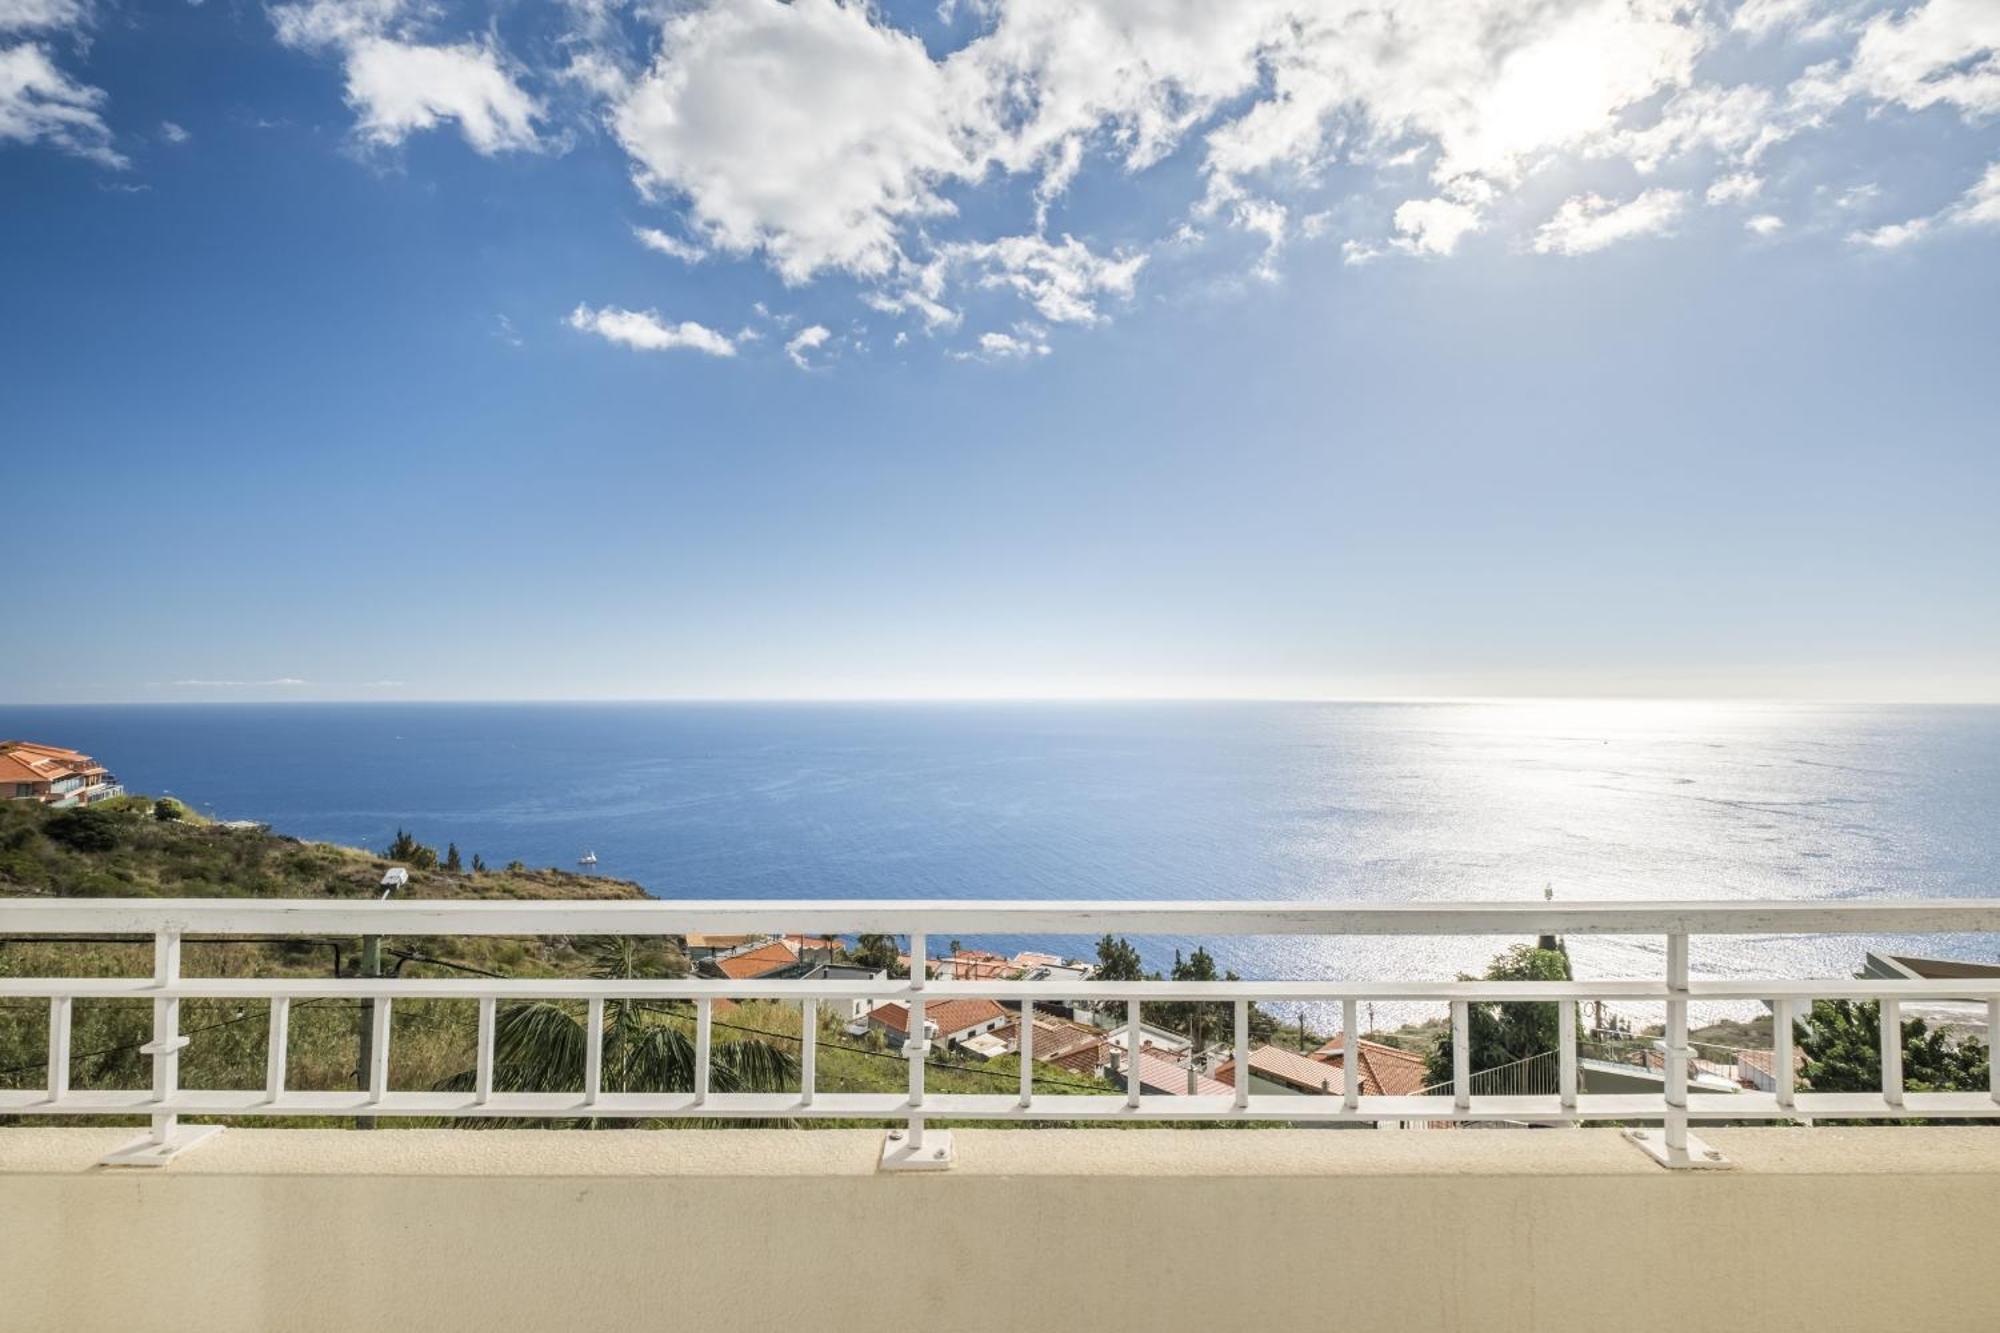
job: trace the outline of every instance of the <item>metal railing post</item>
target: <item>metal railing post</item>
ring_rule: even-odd
[[[493,1093],[497,1006],[497,998],[490,996],[479,997],[475,1060],[475,1103],[483,1106],[489,1102]]]
[[[1905,1096],[1900,1002],[1884,998],[1879,1003],[1882,1079],[1882,1089],[1885,1102],[1892,1106],[1903,1106]]]
[[[1358,1016],[1358,1002],[1351,997],[1342,1000],[1344,1044],[1343,1049],[1343,1107],[1349,1111],[1357,1110],[1362,1088],[1362,1072],[1359,1057]]]
[[[1627,1130],[1628,1137],[1664,1165],[1673,1168],[1728,1166],[1723,1156],[1689,1134],[1688,1124],[1691,1048],[1689,1040],[1689,1003],[1690,987],[1689,940],[1686,932],[1673,932],[1666,937],[1667,1022],[1663,1125],[1658,1137],[1646,1130]]]
[[[1469,1110],[1471,1069],[1470,1065],[1471,1057],[1469,1035],[1469,1005],[1464,1001],[1454,1001],[1451,1007],[1451,1024],[1453,1043],[1453,1096],[1455,1109],[1462,1113]]]
[[[1667,985],[1671,997],[1667,1003],[1667,1040],[1665,1090],[1665,1133],[1669,1153],[1685,1154],[1687,1150],[1687,1117],[1689,1074],[1688,1002],[1686,998],[1689,980],[1688,941],[1686,935],[1674,934],[1667,937]]]
[[[1131,999],[1127,1004],[1127,1109],[1137,1110],[1140,1106],[1141,1084],[1140,1057],[1143,1039],[1141,1016],[1141,1002]]]
[[[1019,1102],[1024,1109],[1032,1106],[1033,1094],[1034,1005],[1033,998],[1024,998],[1021,1005],[1017,1051],[1020,1065],[1019,1076]]]
[[[1564,1111],[1574,1111],[1578,1103],[1578,1082],[1576,1004],[1565,999],[1559,1005],[1558,1063],[1559,1067],[1559,1102]]]
[[[808,998],[801,1005],[801,1105],[810,1107],[815,1095],[818,1025],[818,1001]]]
[[[287,1073],[290,997],[278,996],[269,1001],[265,1095],[267,1101],[276,1102],[283,1096]]]
[[[220,1126],[180,1127],[177,1114],[165,1109],[179,1092],[180,1053],[190,1040],[180,1032],[181,999],[177,994],[159,994],[153,1000],[153,1038],[139,1049],[152,1057],[151,1102],[162,1109],[152,1112],[149,1133],[104,1157],[106,1165],[164,1165],[176,1155],[220,1131]],[[179,985],[182,960],[182,937],[179,929],[169,928],[155,932],[153,987],[163,993]]]
[[[54,1103],[62,1102],[69,1092],[71,1047],[73,1012],[73,997],[59,996],[50,1000],[48,1040],[48,1100]]]
[[[712,1003],[709,997],[703,996],[696,1000],[695,1070],[694,1105],[701,1106],[707,1103],[710,1088],[712,1048]]]
[[[1250,1070],[1249,1001],[1238,1001],[1235,1006],[1234,1051],[1235,1086],[1235,1105],[1240,1111],[1248,1108],[1250,1094]]]
[[[1793,1002],[1789,999],[1778,999],[1773,1002],[1773,1073],[1775,1103],[1781,1108],[1792,1108],[1795,1103],[1795,1067],[1793,1017]]]

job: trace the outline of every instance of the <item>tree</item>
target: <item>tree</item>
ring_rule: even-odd
[[[450,842],[448,846],[443,868],[449,873],[462,873],[463,868],[460,853],[454,842]]]
[[[861,934],[857,940],[857,947],[850,956],[856,964],[875,971],[894,972],[898,967],[898,950],[893,936],[881,934]]]
[[[488,868],[479,854],[475,852],[472,858],[471,865],[472,873],[476,875],[484,873]]]
[[[110,851],[118,845],[118,830],[115,817],[105,810],[85,807],[62,810],[48,821],[43,831],[49,839],[73,851],[85,853],[98,853]]]
[[[387,859],[400,862],[415,868],[424,870],[435,869],[439,863],[436,850],[417,842],[410,833],[399,827],[395,839],[385,853]]]
[[[1809,1020],[1796,1028],[1798,1048],[1804,1058],[1800,1081],[1805,1088],[1817,1092],[1877,1092],[1882,1088],[1880,1011],[1878,1001],[1814,1000]],[[1918,1017],[1902,1022],[1904,1087],[1910,1091],[1980,1091],[1988,1087],[1989,1047],[1971,1038],[1953,1042],[1943,1029],[1935,1029]]]
[[[1097,944],[1098,963],[1093,979],[1104,981],[1137,981],[1145,979],[1139,954],[1127,939],[1115,938],[1107,933]]]
[[[1558,1048],[1560,1016],[1556,1003],[1470,1004],[1467,1023],[1473,1073],[1505,1065]],[[1496,981],[1547,981],[1572,979],[1569,958],[1561,947],[1552,950],[1519,944],[1492,960],[1484,979]],[[1454,1042],[1448,1029],[1433,1049],[1426,1069],[1429,1082],[1434,1085],[1450,1082],[1454,1076]]]
[[[186,819],[187,808],[180,802],[172,798],[160,798],[154,802],[153,815],[158,822],[176,822]]]
[[[1199,1050],[1233,1030],[1233,1004],[1225,1002],[1167,1001],[1148,1006],[1149,1016],[1171,1030],[1190,1035]],[[1235,981],[1240,979],[1234,972],[1220,973],[1206,947],[1198,946],[1185,959],[1177,949],[1170,977],[1175,982]]]
[[[959,939],[954,938],[949,941],[949,956],[956,957],[962,952],[962,944]]]
[[[604,1005],[604,1027],[595,1036],[603,1045],[602,1079],[605,1092],[693,1091],[696,1074],[696,1054],[692,1032],[695,1018],[691,1008],[662,1001],[611,999]],[[560,1002],[539,1001],[501,1007],[496,1017],[493,1076],[496,1091],[545,1093],[578,1087],[592,1035],[582,1017]],[[718,1035],[711,1041],[710,1088],[714,1092],[782,1091],[798,1077],[798,1062],[788,1049],[759,1036],[727,1040]],[[579,941],[578,949],[590,959],[590,975],[605,980],[675,975],[678,957],[651,940],[615,937]],[[476,1071],[465,1071],[446,1081],[445,1087],[461,1091],[473,1086]]]

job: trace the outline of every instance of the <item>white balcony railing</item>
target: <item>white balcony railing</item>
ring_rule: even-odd
[[[0,977],[0,998],[45,998],[50,1005],[48,1086],[0,1093],[0,1115],[151,1116],[152,1132],[114,1160],[160,1163],[214,1127],[179,1127],[177,1117],[331,1116],[455,1118],[858,1118],[903,1120],[884,1165],[933,1166],[949,1162],[946,1135],[924,1135],[927,1120],[1402,1122],[1658,1123],[1632,1136],[1667,1165],[1702,1166],[1716,1161],[1688,1131],[1690,1121],[1834,1118],[2000,1118],[2000,1061],[1985,1092],[1905,1092],[1902,1079],[1901,1005],[1967,1000],[1987,1005],[1990,1035],[2000,1034],[2000,980],[1691,978],[1687,959],[1690,936],[2000,934],[2000,900],[1942,901],[1392,905],[1332,903],[808,901],[696,902],[376,902],[0,899],[0,935],[140,934],[154,940],[154,975],[140,978]],[[928,937],[1150,935],[1663,936],[1667,964],[1661,977],[1554,982],[1253,980],[1226,982],[925,981],[294,978],[202,978],[182,975],[182,939],[192,936],[654,936],[690,933],[900,934],[922,959]],[[1450,1006],[1456,1063],[1449,1091],[1416,1096],[1363,1096],[1352,1081],[1339,1096],[1255,1095],[1241,1076],[1231,1096],[1154,1095],[1133,1085],[1124,1095],[1041,1095],[1031,1086],[1033,1022],[1024,1021],[1019,1094],[937,1094],[925,1090],[927,1043],[910,1041],[908,1093],[823,1093],[815,1091],[816,1006],[865,1000],[909,1004],[912,1032],[922,1032],[927,1003],[983,996],[1021,1009],[1028,1020],[1038,1000],[1125,1004],[1130,1048],[1139,1049],[1140,1001],[1200,1001],[1233,1005],[1236,1069],[1248,1068],[1250,1003],[1340,1003],[1348,1069],[1357,1069],[1358,1006],[1370,1002],[1428,1002]],[[603,1090],[601,1041],[587,1051],[581,1086],[572,1092],[503,1093],[492,1088],[497,1005],[523,999],[583,1002],[589,1031],[600,1032],[606,1000],[687,1001],[695,1008],[696,1087],[686,1092],[612,1092]],[[708,1088],[712,1005],[720,998],[802,1001],[800,1091],[726,1094]],[[1882,1088],[1876,1093],[1799,1093],[1793,1088],[1792,1021],[1815,997],[1881,1001]],[[1559,1070],[1554,1094],[1483,1095],[1469,1066],[1469,1005],[1560,1001]],[[266,1086],[255,1090],[187,1089],[179,1083],[180,1003],[201,997],[270,1002]],[[1578,1002],[1665,1005],[1666,1075],[1661,1093],[1580,1093],[1574,1023]],[[390,1009],[397,999],[477,1002],[476,1086],[464,1092],[389,1087]],[[1774,1092],[1691,1093],[1690,1003],[1763,1000],[1774,1008]],[[366,1089],[311,1092],[287,1088],[285,1058],[289,1006],[301,999],[373,1000]],[[128,1090],[70,1089],[70,1026],[76,1001],[148,998],[153,1004],[152,1085]]]

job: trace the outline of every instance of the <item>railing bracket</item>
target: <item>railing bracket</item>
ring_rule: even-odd
[[[916,1171],[941,1171],[950,1169],[956,1163],[952,1132],[932,1129],[926,1131],[918,1142],[902,1129],[887,1131],[878,1168],[885,1172]]]
[[[162,1139],[149,1133],[102,1157],[100,1165],[119,1167],[162,1167],[168,1165],[180,1155],[220,1134],[225,1127],[221,1125],[181,1125],[170,1129]]]
[[[1626,1129],[1623,1135],[1667,1169],[1733,1169],[1734,1164],[1719,1151],[1692,1134],[1687,1135],[1684,1150],[1675,1150],[1669,1146],[1665,1132],[1659,1129]]]

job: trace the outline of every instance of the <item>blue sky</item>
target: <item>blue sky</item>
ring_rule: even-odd
[[[0,0],[0,488],[13,519],[0,702],[317,698],[1648,695],[2000,700],[2000,8],[1981,0],[1904,5],[1557,0],[1127,3],[1039,0],[864,8],[822,0],[423,6],[412,0],[306,0],[292,4]]]

